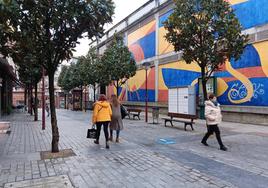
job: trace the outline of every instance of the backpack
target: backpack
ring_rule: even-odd
[[[120,105],[121,115],[122,119],[124,119],[128,114],[127,110],[126,109],[123,105]]]

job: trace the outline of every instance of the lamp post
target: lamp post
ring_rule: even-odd
[[[145,62],[141,65],[143,65],[144,68],[145,66],[145,91],[146,89],[145,96],[145,121],[147,124],[148,120],[148,85],[147,72],[151,64],[149,63],[151,62]]]

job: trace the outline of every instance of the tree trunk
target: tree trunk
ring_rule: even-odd
[[[83,110],[83,87],[81,84],[80,89],[81,87],[80,100],[80,108],[82,112]]]
[[[204,100],[205,102],[207,99],[207,92],[206,83],[207,83],[205,71],[205,67],[203,68],[201,68],[202,83],[202,87]]]
[[[66,94],[66,98],[67,110],[69,110],[69,94],[70,93]]]
[[[24,111],[26,111],[27,101],[27,90],[28,92],[27,86],[25,86],[24,91]]]
[[[31,116],[32,114],[32,87],[33,86],[29,85],[28,96],[28,112]]]
[[[52,152],[54,153],[59,152],[59,146],[58,148],[59,138],[59,133],[57,123],[56,113],[55,104],[54,84],[54,72],[52,71],[53,72],[49,72],[48,77],[49,75],[49,95],[50,103],[51,117],[52,135]]]
[[[33,87],[31,84],[30,89],[30,101],[31,103],[30,114],[33,115]]]
[[[72,92],[72,107],[73,105],[72,109],[74,112],[74,92]]]
[[[67,99],[66,101],[67,94],[64,94],[64,106],[65,104],[64,109],[67,109],[67,103],[66,105]]]
[[[30,85],[28,85],[27,92],[27,100],[28,106],[27,104],[28,110],[29,115],[30,113]]]
[[[86,90],[87,88],[85,84],[84,88],[85,90],[85,95],[84,93],[85,97],[84,95],[84,101],[85,113],[87,110],[87,105],[86,101],[87,97],[86,98],[87,94]]]
[[[118,99],[119,96],[119,81],[117,79],[116,84],[116,95]]]
[[[34,105],[35,103],[34,108],[34,121],[38,121],[38,91],[37,93],[38,86],[36,82],[35,87],[35,98]]]
[[[94,98],[94,104],[96,101],[96,86],[93,86]]]

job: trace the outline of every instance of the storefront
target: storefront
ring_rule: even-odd
[[[12,66],[9,65],[6,59],[0,58],[0,115],[5,114],[9,114],[12,110],[12,93],[13,87],[17,80],[15,73],[14,74]]]

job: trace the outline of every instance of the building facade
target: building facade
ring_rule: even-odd
[[[134,12],[111,29],[106,34],[97,45],[100,53],[104,52],[112,37],[115,32],[120,33],[125,37],[125,42],[132,53],[137,63],[139,69],[134,77],[128,80],[127,84],[121,88],[120,98],[129,102],[143,102],[145,99],[145,70],[140,66],[144,62],[150,62],[151,66],[147,74],[148,84],[148,91],[149,101],[158,104],[168,102],[168,88],[186,86],[190,85],[195,86],[198,92],[198,79],[200,76],[200,69],[198,65],[194,64],[186,64],[181,58],[181,54],[174,52],[172,45],[165,40],[166,31],[162,23],[167,20],[169,16],[173,11],[174,5],[172,0],[151,0]],[[242,25],[244,33],[248,34],[250,39],[249,43],[246,47],[243,56],[237,61],[230,61],[218,72],[214,74],[217,80],[217,97],[225,112],[228,115],[239,113],[241,116],[234,115],[233,117],[226,116],[229,120],[234,121],[250,122],[253,115],[259,118],[256,123],[266,124],[268,120],[266,117],[268,113],[268,28],[268,5],[266,0],[229,0],[230,3]],[[114,92],[114,88],[109,87],[108,92],[110,93]]]
[[[14,86],[18,84],[18,80],[16,75],[15,72],[15,66],[12,60],[10,59],[5,59],[3,56],[2,58],[0,53],[0,118],[2,114],[7,114],[11,113],[12,109],[12,99],[13,93],[12,91]]]

